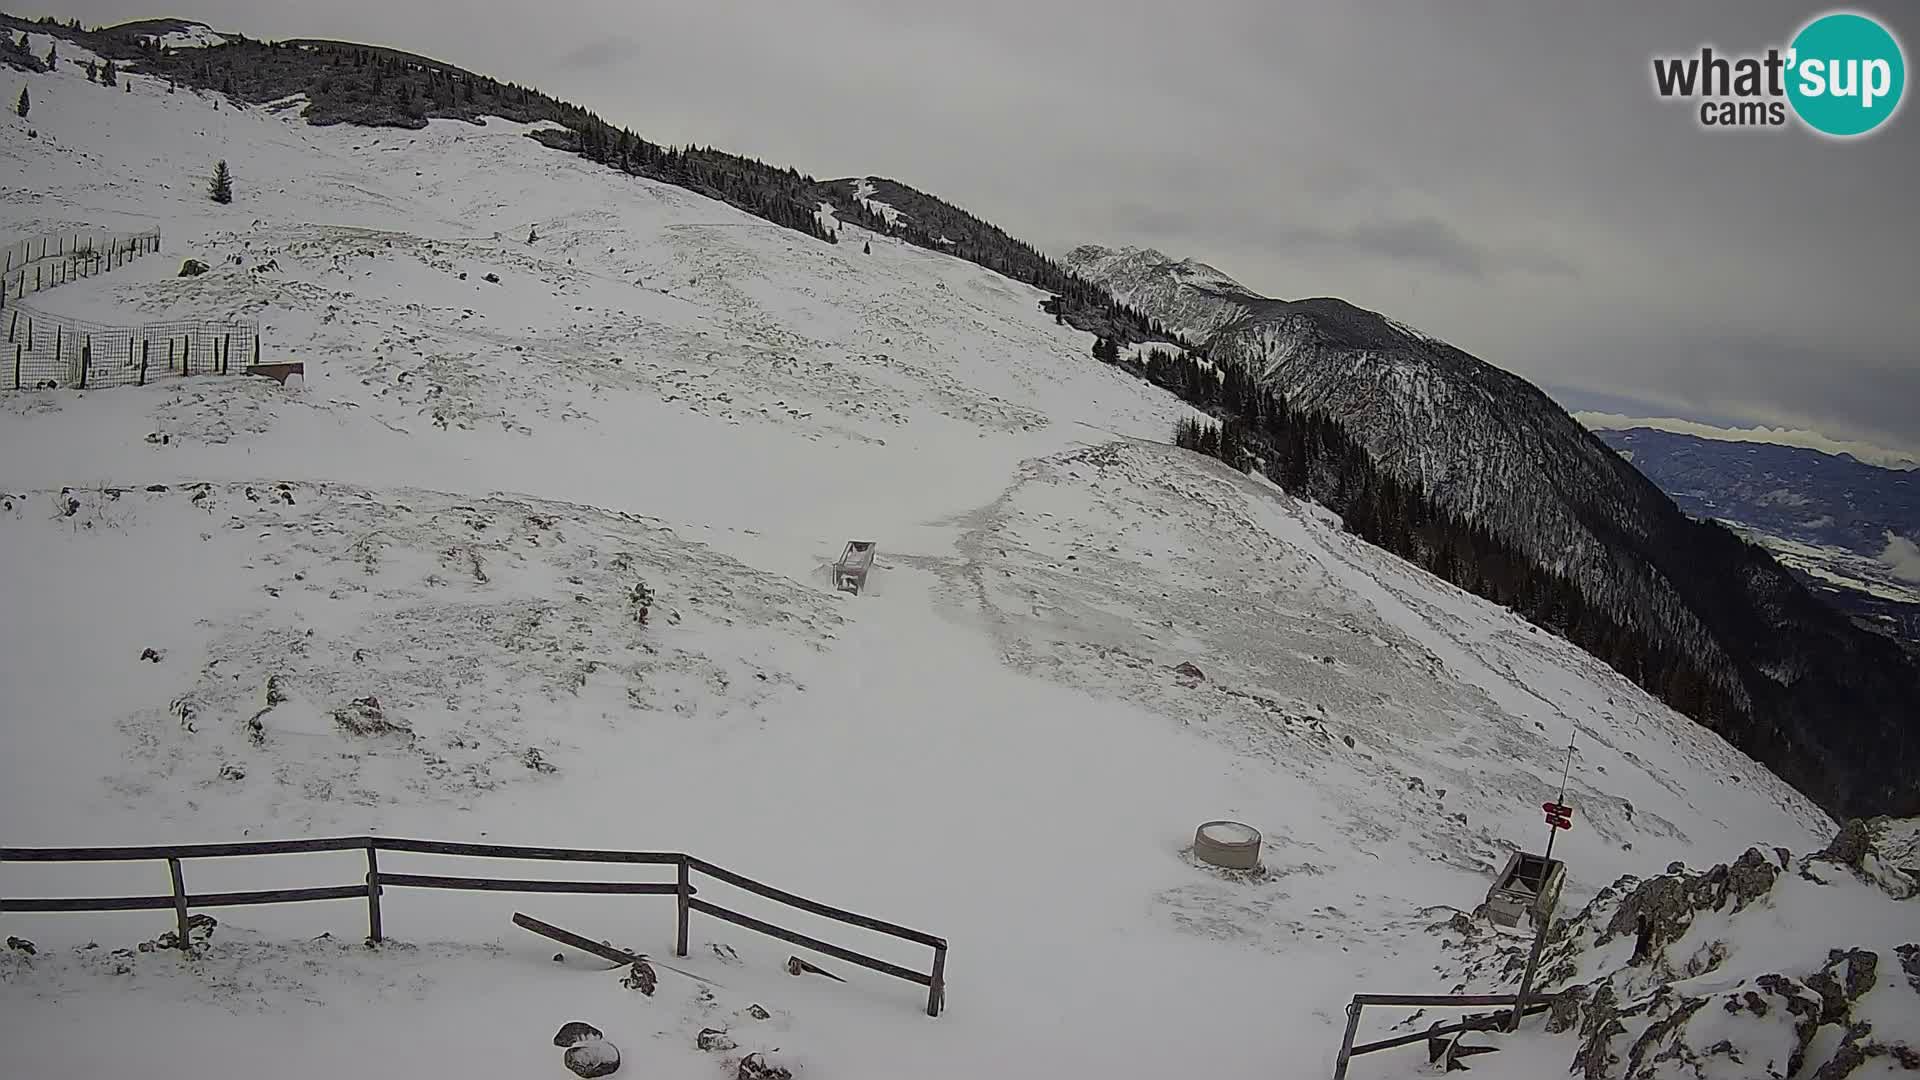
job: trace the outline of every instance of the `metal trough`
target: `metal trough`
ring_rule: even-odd
[[[857,595],[864,589],[876,552],[876,541],[849,541],[838,561],[834,563],[832,569],[834,586],[837,590]]]
[[[1517,927],[1523,918],[1536,925],[1543,912],[1551,912],[1556,906],[1565,876],[1564,862],[1546,857],[1517,851],[1510,855],[1509,861],[1487,896],[1485,911],[1490,921],[1505,927]]]

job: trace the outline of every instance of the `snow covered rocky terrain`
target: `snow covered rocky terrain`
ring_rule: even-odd
[[[527,138],[528,124],[434,121],[419,131],[305,125],[298,100],[260,109],[124,72],[125,89],[89,83],[66,42],[56,71],[32,76],[33,114],[0,124],[0,228],[12,237],[161,228],[164,252],[26,298],[37,318],[122,326],[183,317],[258,319],[265,361],[301,361],[304,378],[160,377],[139,388],[0,391],[0,723],[0,844],[16,847],[221,841],[344,834],[692,852],[796,893],[936,933],[950,942],[945,1015],[928,1018],[916,988],[815,955],[846,982],[787,974],[792,946],[704,917],[654,994],[508,923],[516,910],[662,957],[672,948],[670,899],[390,890],[377,948],[356,902],[222,908],[185,955],[160,943],[172,911],[6,915],[0,965],[0,1071],[10,1076],[566,1076],[555,1030],[584,1020],[620,1049],[622,1075],[862,1077],[1313,1075],[1328,1070],[1355,991],[1441,992],[1477,978],[1448,916],[1472,912],[1514,846],[1535,847],[1572,738],[1567,912],[1592,903],[1554,955],[1554,985],[1592,985],[1619,947],[1593,933],[1624,875],[1829,844],[1837,824],[1771,773],[1576,648],[1345,533],[1326,511],[1165,442],[1185,405],[1088,355],[1089,339],[1038,310],[1046,294],[955,259],[846,226],[834,246],[675,187],[621,175]],[[1891,855],[1871,886],[1810,863],[1859,918],[1812,918],[1796,876],[1755,900],[1805,988],[1830,949],[1874,949],[1879,981],[1850,999],[1878,1044],[1920,1026],[1920,994],[1894,975],[1920,932]],[[0,863],[0,897],[147,895],[168,889],[159,863]],[[335,885],[363,871],[358,853],[191,862],[193,891]],[[1628,1073],[1628,1054],[1594,1071],[1585,1028],[1551,1035],[1537,1019],[1473,1068],[1497,1077]],[[1261,830],[1262,870],[1212,871],[1186,852],[1198,823],[1224,817]],[[720,903],[906,964],[914,950],[714,885]],[[858,597],[831,590],[825,569],[848,538],[878,542],[878,570]],[[1785,1001],[1728,1037],[1757,1055],[1800,1038]],[[1415,1048],[1356,1060],[1353,1077],[1406,1076],[1424,1067]],[[1631,1033],[1643,984],[1620,980],[1612,1000]],[[235,202],[206,198],[214,160],[232,164]],[[1707,942],[1662,941],[1674,966]]]

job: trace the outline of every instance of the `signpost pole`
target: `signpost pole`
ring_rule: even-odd
[[[1551,854],[1557,833],[1563,828],[1570,826],[1570,819],[1566,810],[1565,795],[1574,747],[1570,736],[1562,783],[1554,804],[1546,813],[1550,830],[1541,875],[1541,895],[1537,900],[1535,935],[1513,1009],[1505,1028],[1509,1032],[1516,1031],[1522,1020],[1557,901],[1557,893],[1551,896],[1545,895],[1551,873]]]

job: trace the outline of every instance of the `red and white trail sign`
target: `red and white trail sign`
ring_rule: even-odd
[[[1557,829],[1571,829],[1572,807],[1558,802],[1548,802],[1541,805],[1545,815],[1546,822]]]

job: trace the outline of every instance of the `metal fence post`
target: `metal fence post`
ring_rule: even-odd
[[[181,863],[179,859],[170,857],[168,863],[172,881],[174,903],[177,919],[178,946],[183,953],[189,951],[189,918]]]
[[[371,944],[379,944],[383,939],[382,919],[379,903],[380,892],[379,875],[377,861],[377,847],[373,839],[369,838],[366,851],[368,869],[366,877],[369,912],[369,932],[368,939]]]

